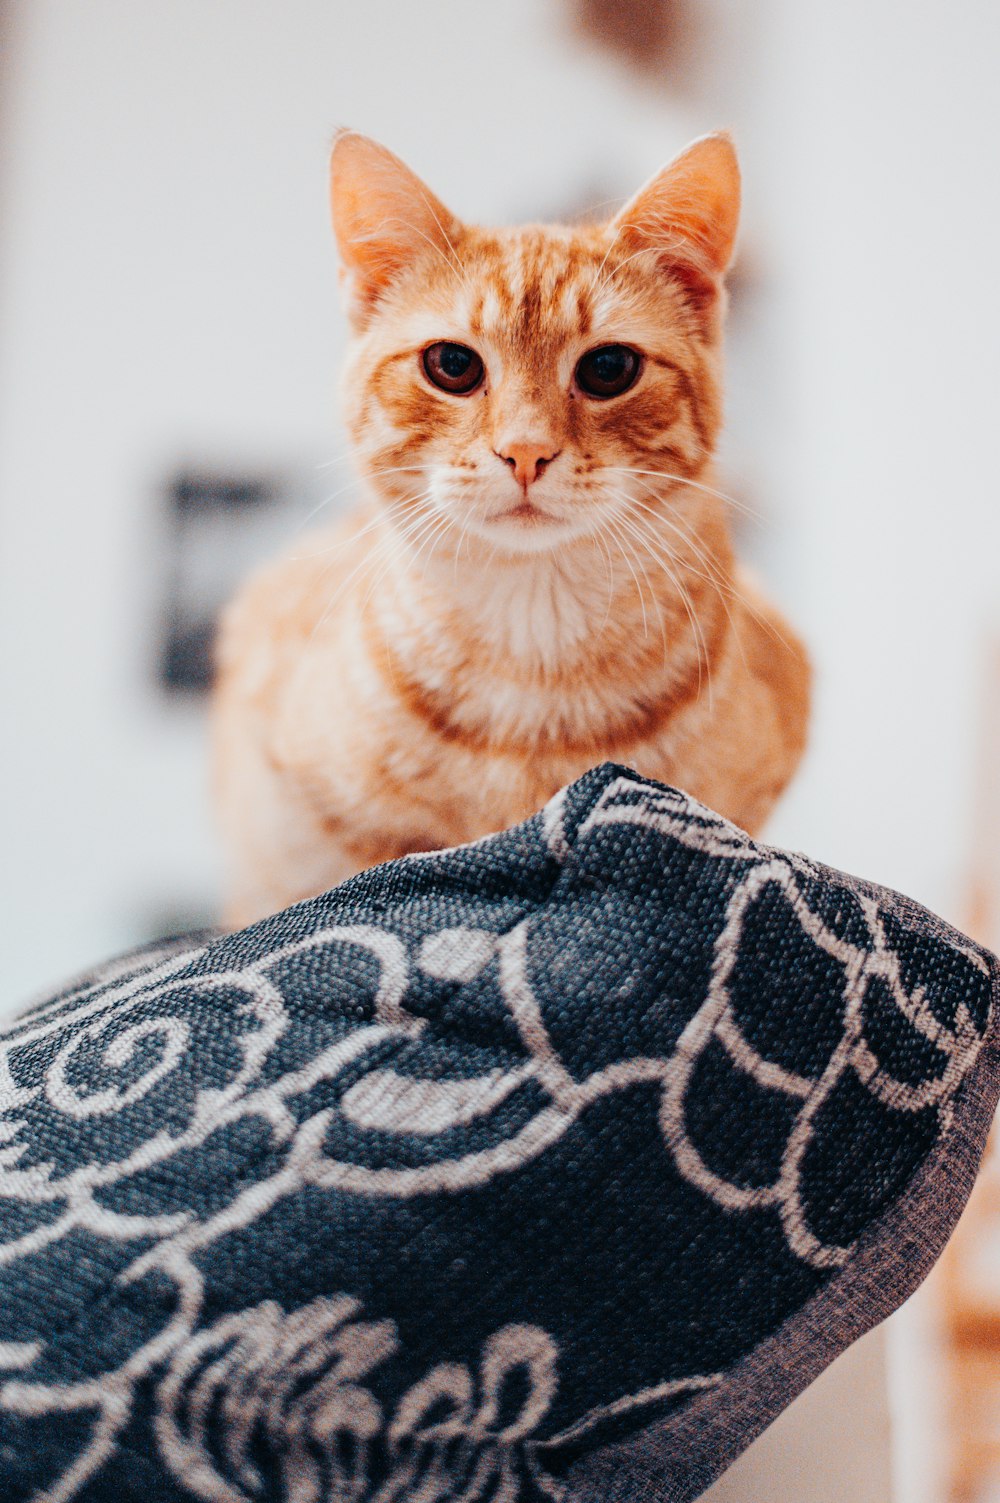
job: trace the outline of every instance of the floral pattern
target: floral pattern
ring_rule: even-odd
[[[948,1134],[993,1016],[993,960],[904,900],[761,845],[684,795],[609,766],[590,773],[523,826],[471,847],[396,862],[238,935],[172,944],[119,963],[29,1011],[0,1034],[0,1473],[4,1498],[48,1503],[135,1497],[289,1503],[572,1499],[573,1461],[604,1442],[684,1411],[841,1271]]]

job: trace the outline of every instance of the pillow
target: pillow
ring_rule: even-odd
[[[522,826],[467,847],[389,863],[242,932],[141,954],[29,1011],[4,1030],[0,1058],[0,1494],[7,1500],[209,1500],[213,1503],[637,1502],[693,1499],[835,1355],[909,1295],[939,1253],[971,1187],[998,1092],[997,962],[909,900],[759,843],[678,791],[606,765],[573,784]]]

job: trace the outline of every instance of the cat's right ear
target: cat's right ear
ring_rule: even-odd
[[[354,131],[342,130],[335,139],[330,162],[330,187],[333,224],[348,292],[348,311],[355,322],[362,325],[387,287],[414,258],[431,247],[452,259],[459,222],[404,163],[379,143]]]
[[[709,330],[716,328],[724,275],[732,257],[740,209],[740,172],[733,143],[727,132],[717,132],[697,140],[645,184],[609,224],[627,249],[652,251],[666,271],[685,286],[695,309],[704,316]]]

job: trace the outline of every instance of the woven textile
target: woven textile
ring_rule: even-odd
[[[216,1503],[518,1503],[692,1499],[843,1346],[901,1302],[938,1254],[970,1187],[998,1090],[995,961],[908,900],[759,844],[686,796],[609,765],[589,773],[521,827],[465,848],[392,863],[238,934],[135,955],[22,1016],[0,1036],[0,1494],[5,1503],[204,1499]]]

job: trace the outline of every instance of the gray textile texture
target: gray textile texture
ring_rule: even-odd
[[[7,1503],[545,1503],[683,1503],[694,1498],[839,1351],[901,1303],[938,1256],[970,1190],[1000,1086],[997,961],[905,898],[760,844],[680,792],[606,765],[573,784],[524,825],[466,848],[390,863],[232,937],[197,936],[124,959],[31,1009],[0,1033],[0,1497]]]

